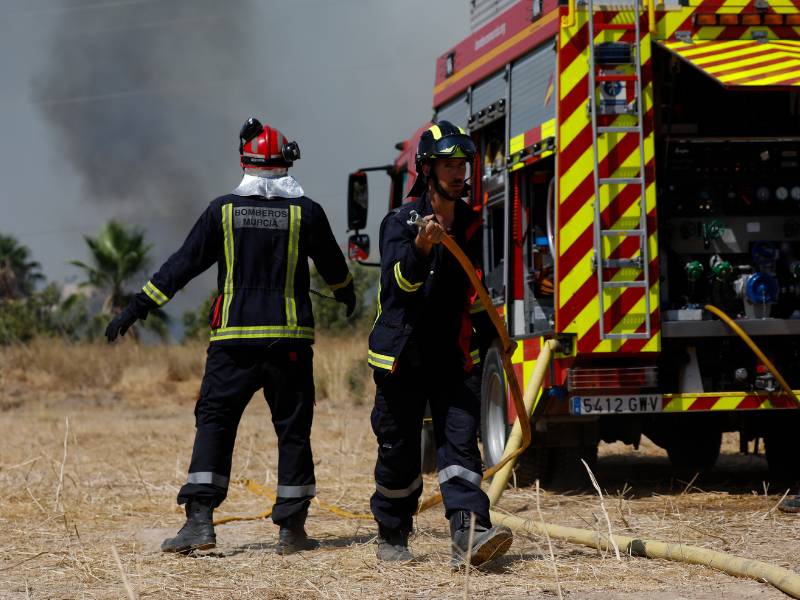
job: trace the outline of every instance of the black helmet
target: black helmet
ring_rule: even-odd
[[[421,136],[416,155],[416,166],[419,174],[421,165],[431,160],[441,158],[465,158],[471,162],[476,152],[475,146],[472,140],[463,129],[454,125],[448,121],[439,121],[428,128]]]
[[[468,163],[472,162],[476,153],[476,149],[474,143],[465,130],[447,121],[442,120],[433,124],[421,135],[417,150],[415,159],[417,178],[409,194],[411,196],[419,196],[425,189],[426,179],[422,171],[422,165],[436,159],[449,158],[466,158]]]

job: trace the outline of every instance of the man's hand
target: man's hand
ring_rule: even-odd
[[[346,308],[346,317],[349,319],[354,314],[357,305],[357,301],[352,281],[346,287],[338,289],[334,293],[334,298],[340,303],[344,304]]]
[[[439,244],[446,233],[443,227],[434,219],[434,215],[429,215],[423,218],[424,224],[419,227],[418,233],[415,239],[415,243],[417,247],[424,255],[428,254],[434,245]]]
[[[341,301],[346,307],[346,316],[348,319],[352,317],[356,309],[357,301],[356,296],[354,292],[354,288],[351,286],[347,288],[347,292],[344,296]]]
[[[110,321],[105,331],[105,335],[109,343],[114,341],[119,336],[124,336],[128,329],[135,323],[138,318],[133,308],[129,305]]]

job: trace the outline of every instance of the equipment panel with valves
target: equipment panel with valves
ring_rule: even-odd
[[[687,138],[671,140],[663,154],[659,190],[659,217],[662,223],[662,272],[667,275],[662,291],[666,337],[687,329],[668,325],[670,321],[710,320],[710,315],[699,309],[709,302],[739,319],[800,319],[800,162],[800,140],[793,138],[779,139]],[[692,330],[697,334],[706,331],[713,336],[717,328],[701,326]],[[789,335],[800,320],[783,328]]]

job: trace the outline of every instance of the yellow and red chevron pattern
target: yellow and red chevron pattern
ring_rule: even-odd
[[[655,40],[669,40],[661,44],[696,64],[698,59],[710,58],[702,67],[706,70],[719,66],[721,70],[708,72],[728,85],[800,85],[799,53],[800,26],[695,26],[695,15],[757,13],[754,0],[690,0],[690,5],[657,12],[655,31],[649,32],[646,16],[640,16],[645,165],[650,290],[631,288],[604,289],[604,328],[606,332],[621,334],[644,331],[644,293],[650,293],[651,339],[599,340],[599,290],[593,260],[594,201],[600,202],[601,226],[606,229],[629,229],[637,226],[639,215],[639,185],[606,186],[598,200],[594,198],[591,120],[586,108],[590,96],[588,88],[588,16],[585,10],[577,10],[574,26],[561,25],[558,36],[557,81],[558,196],[557,213],[557,331],[576,334],[578,353],[637,352],[657,352],[660,348],[658,264],[653,126],[653,95],[651,54]],[[602,135],[598,143],[600,177],[624,177],[638,171],[638,134],[632,133]],[[635,258],[638,254],[638,240],[623,237],[604,239],[604,258]],[[633,22],[634,12],[610,10],[595,12],[595,23],[623,24]],[[595,28],[595,42],[633,41],[632,31]],[[800,10],[800,0],[774,0],[769,3],[767,14],[797,14]],[[614,273],[606,271],[606,279],[629,280],[638,276],[636,270],[622,269]],[[612,121],[598,124],[629,125],[634,117],[618,116]],[[706,49],[721,52],[717,58],[702,53],[708,39],[719,45]],[[754,50],[754,32],[771,41]],[[713,62],[742,58],[729,63],[731,71]],[[692,36],[692,43],[674,39],[679,34]],[[747,78],[768,73],[757,80]]]
[[[679,41],[668,41],[661,44],[666,48],[727,87],[756,87],[791,86],[800,87],[800,40],[777,40],[767,43],[751,40],[700,40],[690,43]]]
[[[710,14],[723,15],[756,14],[797,14],[800,10],[800,0],[769,0],[767,8],[758,10],[755,0],[690,0],[688,7],[670,7],[669,11],[657,12],[657,21],[653,39],[658,40],[674,40],[679,32],[690,33],[693,40],[719,40],[723,39],[736,40],[753,40],[755,32],[771,40],[776,39],[785,40],[800,39],[800,26],[774,26],[766,25],[748,26],[742,25],[720,26],[698,26],[695,22],[697,16]]]
[[[716,393],[680,394],[664,394],[662,411],[671,413],[680,412],[717,411],[748,410],[755,410],[779,408],[798,408],[797,401],[786,394],[781,394],[762,392],[720,392]],[[794,391],[796,397],[800,392]]]
[[[587,109],[589,98],[588,54],[592,42],[634,42],[634,33],[629,30],[595,29],[595,40],[589,40],[587,13],[579,10],[573,27],[561,27],[558,39],[558,94],[557,113],[558,131],[557,280],[556,331],[576,334],[578,353],[639,352],[656,352],[660,350],[658,255],[654,178],[653,97],[650,38],[646,15],[640,16],[644,144],[650,288],[608,288],[604,290],[604,314],[600,315],[599,288],[594,264],[594,202],[599,201],[603,229],[635,229],[639,224],[641,187],[637,184],[624,184],[602,187],[600,199],[595,199],[593,176],[594,155],[591,119]],[[635,133],[609,133],[598,139],[600,177],[631,177],[639,172],[639,135]],[[631,259],[640,254],[637,238],[609,237],[603,240],[605,258]],[[604,318],[604,331],[615,334],[627,334],[645,331],[645,293],[650,293],[651,339],[628,339],[600,340],[599,318]],[[596,22],[619,24],[633,22],[633,12],[609,11],[595,13]],[[605,272],[606,281],[642,279],[643,271],[629,268]],[[635,125],[635,116],[622,115],[599,121],[600,125]]]

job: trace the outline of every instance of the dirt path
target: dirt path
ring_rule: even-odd
[[[485,571],[452,574],[448,567],[448,529],[440,508],[419,516],[411,550],[420,558],[414,566],[387,566],[374,560],[374,522],[345,520],[313,508],[308,530],[323,542],[319,551],[283,558],[272,554],[277,529],[268,521],[235,523],[218,528],[219,547],[207,556],[192,558],[161,555],[157,546],[183,522],[173,498],[185,477],[193,436],[192,402],[140,402],[138,406],[109,391],[88,391],[81,395],[51,393],[31,399],[23,393],[0,414],[0,598],[125,598],[126,592],[111,547],[117,550],[130,587],[142,598],[465,598],[556,598],[559,584],[565,598],[620,599],[725,598],[729,600],[785,597],[765,584],[735,579],[703,567],[623,557],[621,562],[590,549],[554,542],[555,565],[550,559],[547,543],[543,538],[518,536],[509,554]],[[719,467],[710,477],[698,479],[692,486],[671,479],[664,454],[648,443],[638,454],[617,445],[603,447],[597,475],[608,496],[607,505],[615,532],[699,545],[768,561],[800,571],[800,520],[771,510],[784,490],[763,490],[760,481],[766,471],[763,458],[738,456],[730,439]],[[374,440],[368,426],[369,405],[319,401],[313,437],[320,499],[359,512],[366,511],[373,486]],[[276,446],[264,401],[256,397],[244,417],[234,459],[234,477],[248,477],[268,486],[275,484]],[[592,528],[605,527],[596,496],[541,493],[543,517],[550,522]],[[218,515],[254,515],[264,510],[268,502],[235,484]],[[501,502],[501,509],[530,518],[537,518],[535,493],[530,489],[508,490]],[[433,478],[426,478],[427,493],[436,488]],[[66,417],[70,420],[64,460]]]

